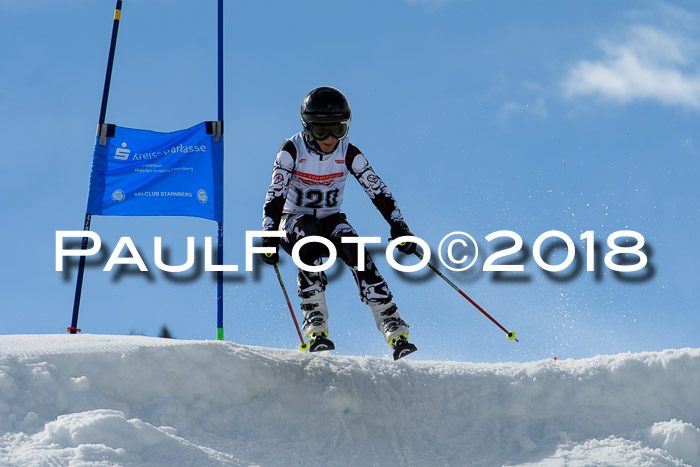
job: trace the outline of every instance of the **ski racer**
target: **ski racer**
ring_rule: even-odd
[[[285,237],[263,237],[261,245],[276,248],[275,254],[261,254],[262,260],[271,265],[279,261],[279,245],[290,255],[295,244],[307,236],[321,236],[331,241],[338,255],[350,268],[359,289],[360,298],[370,309],[377,327],[394,351],[396,360],[418,349],[408,341],[408,325],[400,316],[389,287],[377,269],[368,252],[364,251],[364,271],[358,267],[358,244],[340,242],[343,237],[358,237],[357,233],[341,210],[346,179],[349,174],[355,177],[389,225],[392,238],[412,235],[389,189],[377,175],[361,151],[349,142],[348,135],[351,113],[348,101],[342,92],[332,87],[317,87],[309,92],[301,106],[302,131],[285,140],[278,152],[273,167],[271,184],[268,189],[263,209],[263,231],[283,230]],[[309,351],[334,350],[334,344],[328,337],[328,310],[325,297],[327,278],[324,272],[309,272],[299,268],[297,282],[303,316],[302,331],[310,340]],[[299,257],[304,264],[318,266],[328,254],[327,247],[311,241],[300,248]],[[416,244],[408,242],[398,245],[399,251],[408,255],[415,252]]]

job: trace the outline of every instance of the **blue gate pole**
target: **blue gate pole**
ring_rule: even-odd
[[[223,95],[224,88],[223,79],[223,0],[218,0],[218,97],[218,119],[221,123],[221,131],[223,136],[223,122],[224,118]],[[223,317],[223,271],[217,271],[217,340],[224,340]],[[218,225],[218,238],[217,259],[219,265],[223,265],[223,251],[224,247],[223,240],[223,219]],[[223,146],[223,138],[221,142],[222,160],[224,155]],[[222,171],[223,169],[223,161],[222,163]]]
[[[98,125],[98,134],[100,133],[105,121],[110,86],[120,18],[122,5],[122,0],[117,0],[114,15],[107,67],[104,86]],[[86,257],[80,256],[76,286],[71,326],[67,329],[71,334],[75,334],[81,330],[77,328],[80,302],[81,297]],[[91,223],[91,214],[86,213],[84,224],[84,231],[89,231]],[[83,237],[81,244],[81,250],[86,250],[88,243],[88,237]]]

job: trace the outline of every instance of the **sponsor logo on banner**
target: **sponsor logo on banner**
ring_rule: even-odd
[[[128,143],[124,142],[120,145],[123,147],[117,149],[115,153],[114,158],[118,160],[128,160],[131,152],[127,147],[127,144]]]
[[[120,202],[124,201],[126,197],[124,192],[122,189],[118,189],[113,192],[111,196],[112,200],[116,202]]]
[[[208,197],[207,193],[204,189],[200,189],[197,193],[197,198],[200,203],[205,204],[208,202]]]

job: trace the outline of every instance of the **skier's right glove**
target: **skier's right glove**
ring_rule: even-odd
[[[402,221],[399,221],[392,223],[390,233],[392,239],[398,238],[404,236],[415,236],[409,229],[406,223]],[[403,253],[407,255],[412,255],[416,251],[417,247],[416,243],[409,242],[398,244],[398,250]]]
[[[275,247],[275,253],[261,253],[259,254],[262,260],[266,263],[271,265],[275,265],[279,260],[279,251],[280,237],[263,237],[261,241],[261,247]]]

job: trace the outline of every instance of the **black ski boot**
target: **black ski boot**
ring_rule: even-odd
[[[414,344],[409,343],[406,334],[402,334],[392,339],[390,346],[394,349],[393,357],[395,361],[418,350]]]
[[[312,333],[310,336],[309,352],[314,352],[336,350],[333,342],[327,338],[327,333],[322,331]]]

